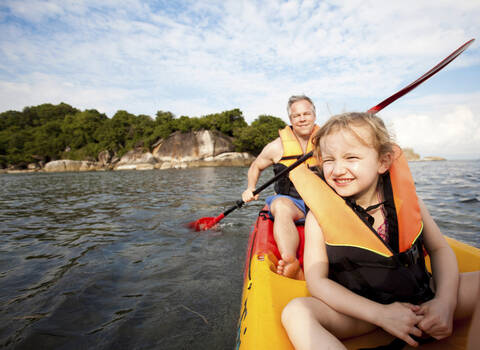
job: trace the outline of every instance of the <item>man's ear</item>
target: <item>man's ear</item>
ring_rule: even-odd
[[[390,167],[394,160],[394,156],[393,152],[388,152],[380,156],[379,160],[379,164],[378,173],[380,174],[384,174]]]

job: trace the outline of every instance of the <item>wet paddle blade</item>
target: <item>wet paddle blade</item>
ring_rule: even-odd
[[[196,231],[203,231],[208,230],[212,228],[224,217],[223,213],[216,217],[207,217],[201,218],[195,221],[188,224],[188,227]]]
[[[193,222],[190,222],[188,225],[189,228],[195,231],[202,231],[207,229],[209,229],[205,227],[209,227],[213,225],[210,224],[216,219],[213,217],[203,217],[205,218],[201,218]]]

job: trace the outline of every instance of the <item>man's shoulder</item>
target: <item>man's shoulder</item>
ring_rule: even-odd
[[[283,146],[280,137],[278,137],[266,145],[260,155],[270,160],[274,163],[278,162],[278,161],[281,157],[283,154]]]
[[[265,146],[265,148],[269,148],[272,152],[283,152],[283,145],[281,140],[280,137],[278,137],[272,141]]]

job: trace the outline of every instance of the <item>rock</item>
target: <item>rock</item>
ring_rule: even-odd
[[[208,157],[202,160],[197,161],[188,163],[191,166],[248,166],[252,163],[255,158],[251,154],[244,152],[245,153],[233,152],[227,152],[219,155],[215,157]]]
[[[151,170],[155,169],[155,165],[153,164],[148,164],[142,163],[144,164],[140,164],[136,165],[136,170]]]
[[[40,166],[36,163],[30,163],[27,165],[27,169],[30,170],[39,170],[40,168]]]
[[[429,156],[425,157],[421,160],[428,161],[445,161],[446,159],[441,157],[435,156]]]
[[[118,163],[118,165],[129,164],[136,164],[147,163],[152,164],[156,163],[156,160],[150,152],[145,152],[138,150],[132,150],[128,152],[123,156],[122,156]]]
[[[98,155],[98,160],[103,166],[107,166],[110,162],[112,160],[113,154],[108,150],[103,150],[105,151],[101,151]]]
[[[233,144],[233,139],[217,131],[205,130],[186,133],[176,132],[162,142],[157,142],[152,152],[154,158],[162,164],[155,167],[161,169],[176,169],[188,167],[211,166],[249,166],[254,159],[250,154],[234,152],[235,148]]]
[[[118,170],[136,170],[137,165],[135,164],[124,164],[122,165],[118,165],[113,169]]]
[[[217,131],[205,130],[186,133],[175,132],[171,135],[163,142],[153,149],[152,153],[156,160],[164,162],[171,161],[189,162],[204,159],[209,157],[213,157],[226,152],[233,152],[235,148],[231,138]]]
[[[420,160],[420,155],[414,152],[412,148],[403,148],[402,150],[404,155],[408,162],[409,161],[416,161]]]
[[[81,171],[88,171],[101,170],[103,165],[97,162],[86,161],[64,160],[56,160],[47,163],[44,168],[44,171],[49,172],[58,172]]]
[[[115,164],[114,169],[117,170],[137,170],[154,169],[154,166],[157,161],[150,152],[143,152],[137,149],[138,150],[132,150],[128,152]]]

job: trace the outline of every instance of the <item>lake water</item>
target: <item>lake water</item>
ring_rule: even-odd
[[[256,202],[230,214],[215,231],[191,232],[184,224],[205,216],[216,216],[238,199],[246,184],[247,168],[198,168],[194,169],[113,172],[6,174],[0,176],[0,348],[16,349],[233,349],[236,335],[236,324],[240,308],[243,267],[248,236],[258,212],[263,206],[263,202]],[[444,233],[480,248],[480,161],[448,161],[410,163],[419,194],[424,200]],[[266,170],[259,183],[266,181],[272,174]],[[269,188],[262,195],[263,199],[272,192]]]

